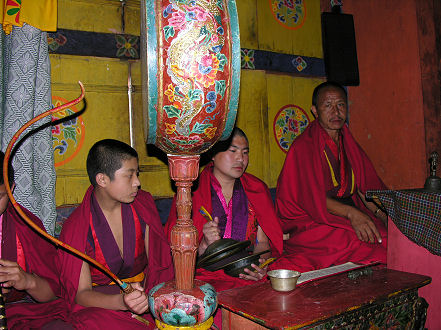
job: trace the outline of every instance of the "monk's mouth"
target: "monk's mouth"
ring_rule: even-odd
[[[339,123],[344,122],[344,120],[340,118],[335,118],[337,119],[332,119],[331,122],[335,123]]]

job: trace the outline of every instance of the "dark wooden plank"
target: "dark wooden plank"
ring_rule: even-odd
[[[439,11],[441,7],[439,0],[420,0],[415,2],[416,7],[417,25],[421,74],[421,84],[423,100],[424,127],[425,131],[426,153],[427,159],[432,151],[436,151],[441,154],[441,122],[439,119],[441,115],[440,64],[441,55],[439,42],[440,36],[441,15]],[[428,168],[428,161],[426,164]]]

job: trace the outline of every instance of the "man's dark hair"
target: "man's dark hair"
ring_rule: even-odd
[[[8,166],[8,181],[11,187],[14,182],[14,169],[13,169],[11,161],[9,159]],[[0,171],[1,169],[0,176],[0,185],[2,185],[6,182],[4,182],[3,173],[3,163],[5,155],[1,150],[0,152]]]
[[[230,136],[227,140],[217,142],[207,153],[208,154],[206,155],[210,157],[210,161],[217,153],[227,151],[230,147],[232,143],[232,141],[235,136],[239,136],[244,138],[245,139],[247,143],[249,143],[248,139],[244,131],[238,127],[234,127],[234,128]]]
[[[332,88],[340,89],[344,94],[346,102],[347,102],[347,92],[344,87],[340,84],[336,82],[332,81],[328,81],[326,82],[319,84],[321,85],[316,86],[313,92],[312,99],[312,105],[316,107],[317,107],[317,104],[319,96],[322,90],[326,89],[331,87]]]
[[[95,143],[91,148],[88,154],[87,161],[87,172],[91,183],[94,187],[97,185],[96,176],[98,173],[102,173],[108,176],[113,181],[115,172],[122,167],[122,162],[129,159],[134,158],[138,159],[138,155],[135,149],[123,142],[111,139],[105,139]]]

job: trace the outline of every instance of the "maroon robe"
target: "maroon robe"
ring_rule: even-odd
[[[92,328],[105,329],[126,329],[145,328],[145,325],[133,318],[130,312],[109,310],[97,307],[86,308],[75,303],[80,273],[83,260],[63,251],[60,255],[60,276],[62,284],[62,296],[68,303],[71,311],[70,321],[77,329],[88,329]],[[147,293],[154,285],[173,279],[173,267],[169,245],[166,239],[154,201],[151,195],[145,191],[139,190],[137,196],[132,204],[138,216],[149,228],[148,266],[144,269],[145,279],[145,289]],[[61,240],[81,251],[86,251],[86,242],[89,229],[91,210],[91,196],[93,192],[92,185],[87,191],[82,203],[65,222],[60,236]]]
[[[59,295],[60,288],[58,275],[54,272],[57,258],[57,252],[54,246],[28,226],[14,208],[10,202],[7,208],[3,215],[2,238],[2,259],[17,262],[17,258],[16,237],[17,237],[23,249],[25,264],[25,270],[30,273],[34,273],[47,280],[55,295]],[[19,329],[24,328],[39,328],[45,324],[55,319],[66,319],[67,313],[67,306],[62,299],[57,299],[47,303],[20,303],[6,304],[7,324],[9,328]],[[45,230],[40,220],[30,212],[22,207],[23,210],[28,217],[43,230]],[[12,289],[10,294],[5,295],[7,298],[18,291]]]
[[[290,234],[290,239],[284,242],[285,256],[278,262],[281,266],[302,271],[309,271],[347,262],[363,263],[378,262],[386,263],[387,231],[381,220],[377,219],[371,211],[366,208],[356,192],[351,196],[355,206],[369,216],[374,222],[382,238],[382,243],[368,243],[359,241],[349,219],[328,213],[326,205],[326,193],[329,186],[325,173],[329,168],[323,170],[323,152],[325,145],[321,127],[318,121],[314,121],[305,131],[302,135],[295,140],[287,154],[284,166],[278,180],[276,204],[276,209],[281,220],[283,231]],[[384,185],[376,173],[372,164],[365,153],[352,136],[346,125],[342,129],[342,137],[347,159],[354,173],[355,188],[364,193],[368,190],[385,189]]]
[[[259,225],[267,236],[269,240],[273,256],[279,256],[282,251],[283,242],[282,238],[283,236],[279,221],[276,215],[270,194],[266,184],[256,177],[245,172],[240,179],[241,183],[249,202],[253,208]],[[193,193],[192,206],[192,214],[193,222],[199,233],[199,242],[203,237],[203,226],[207,221],[199,212],[200,207],[204,206],[208,212],[212,213],[211,184],[211,173],[213,165],[209,163],[200,174],[198,189]],[[204,269],[197,269],[196,274],[196,278],[212,284],[217,291],[220,291],[250,284],[255,283],[254,281],[248,281],[226,275],[222,270],[211,272]],[[176,203],[174,199],[168,220],[165,226],[167,235],[170,239],[171,230],[175,223],[177,218]]]

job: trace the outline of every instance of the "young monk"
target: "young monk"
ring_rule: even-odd
[[[66,310],[61,300],[55,300],[59,290],[58,275],[54,272],[57,253],[55,247],[40,236],[26,224],[10,202],[2,175],[0,175],[0,222],[1,248],[0,271],[0,281],[4,298],[6,302],[7,325],[11,328],[38,328],[58,317],[64,318]],[[44,231],[43,225],[40,220],[25,208],[20,207],[28,217]],[[14,171],[9,163],[8,174],[8,180],[12,190],[14,189]],[[4,153],[0,151],[0,172],[3,172]]]
[[[149,310],[147,293],[155,285],[173,278],[173,268],[170,251],[153,198],[149,193],[140,189],[138,162],[138,156],[135,150],[123,142],[107,139],[98,142],[90,149],[87,160],[87,170],[91,184],[81,204],[72,214],[64,224],[60,239],[95,259],[107,267],[122,280],[130,283],[135,290],[130,294],[121,293],[120,288],[112,283],[108,277],[87,263],[72,255],[64,252],[60,254],[61,268],[61,279],[64,287],[63,296],[68,302],[72,312],[71,321],[76,328],[95,328],[106,329],[125,328],[130,329],[145,328],[145,324],[134,318],[132,314],[138,314],[149,319],[150,326],[154,327],[153,319],[146,314]]]
[[[232,238],[240,241],[251,240],[253,247],[253,254],[270,249],[273,255],[278,255],[282,253],[282,231],[274,210],[273,204],[266,184],[254,176],[245,172],[248,165],[249,155],[249,143],[245,134],[240,128],[235,128],[229,140],[218,142],[211,151],[213,161],[200,173],[198,189],[193,194],[192,218],[199,234],[199,255],[201,255],[210,244],[222,238]],[[245,269],[244,273],[239,275],[239,279],[225,275],[223,271],[210,272],[203,269],[197,269],[196,277],[213,285],[217,291],[220,291],[249,284],[262,279],[266,276],[266,266],[263,270],[253,264],[251,269]],[[166,231],[169,238],[171,230],[177,219],[175,200],[166,225]],[[199,212],[201,205],[213,216],[214,221],[208,222]],[[265,253],[261,261],[271,255],[271,253]]]

